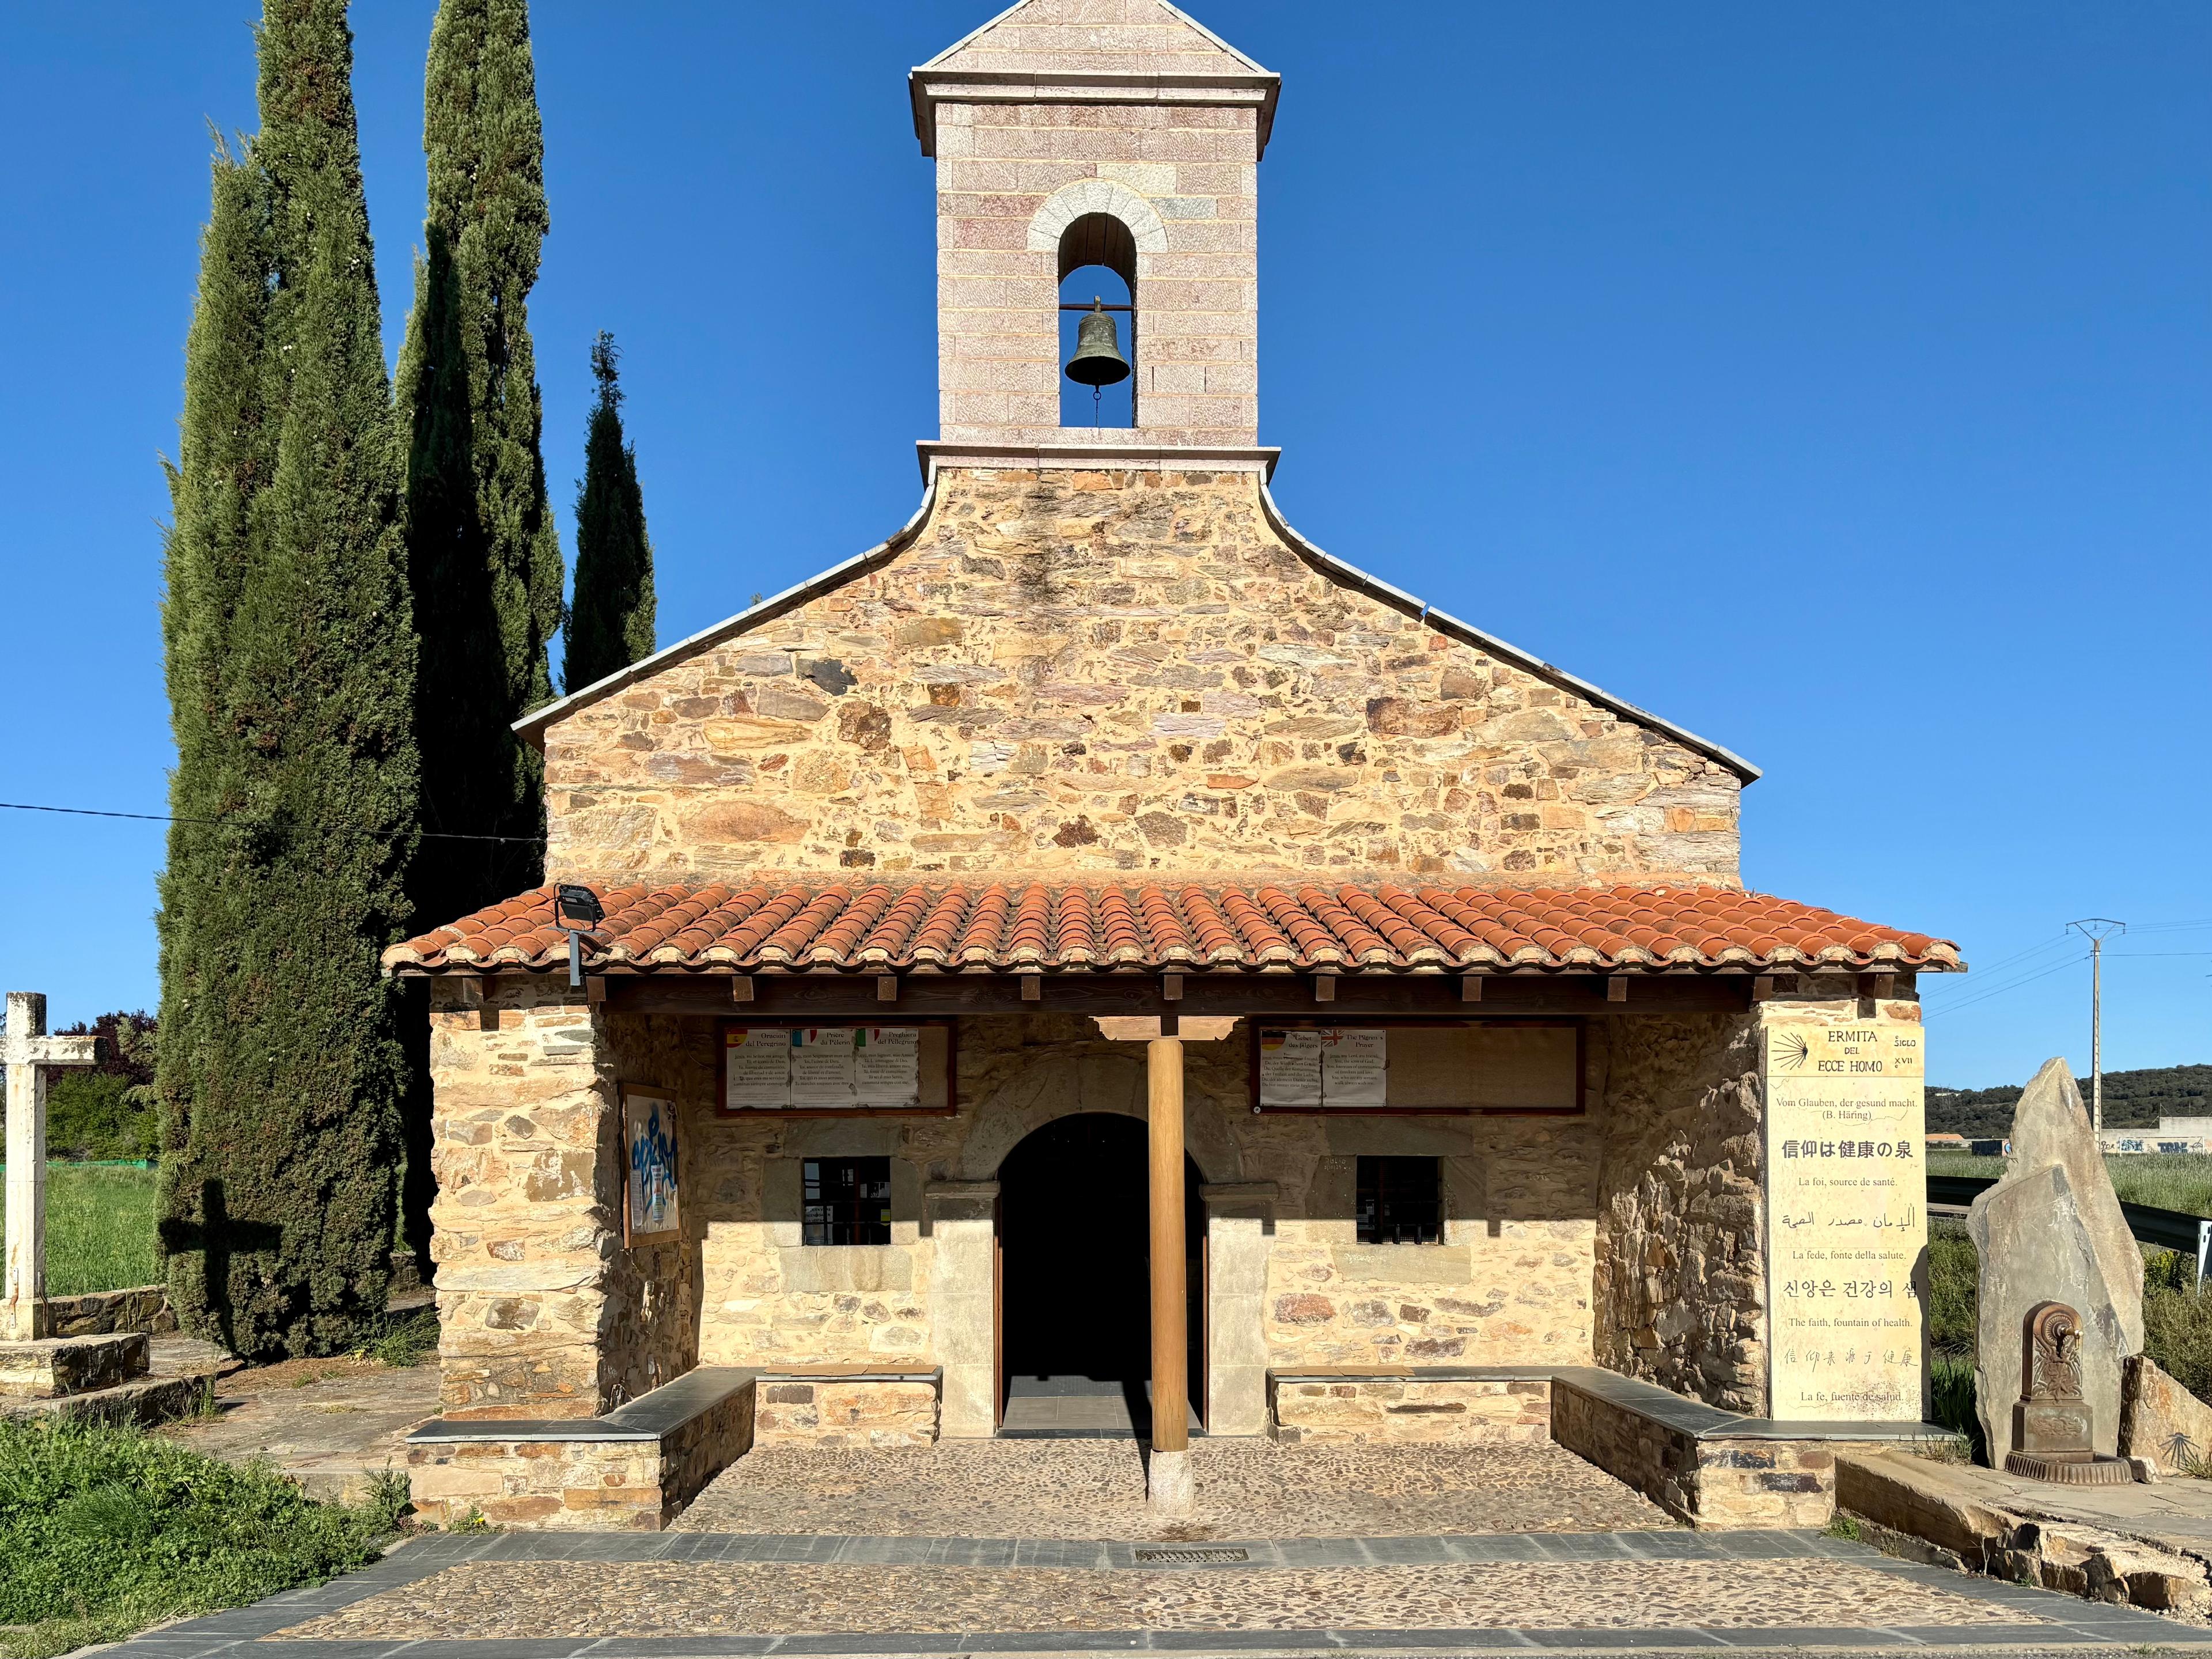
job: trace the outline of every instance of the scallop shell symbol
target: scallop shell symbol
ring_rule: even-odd
[[[1776,1069],[1783,1071],[1796,1071],[1803,1068],[1810,1056],[1810,1044],[1802,1033],[1790,1032],[1778,1035],[1776,1039],[1774,1061]]]

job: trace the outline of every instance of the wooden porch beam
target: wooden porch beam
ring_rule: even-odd
[[[896,1006],[902,1016],[1020,1014],[1050,1009],[1086,1016],[1312,1017],[1317,1012],[1311,975],[1184,974],[1181,996],[1170,1001],[1159,978],[1152,975],[977,975],[906,973],[896,975]],[[668,1014],[729,1014],[734,1001],[754,1018],[866,1017],[884,1012],[875,975],[605,975],[610,1011]],[[1751,1006],[1753,981],[1747,975],[1638,975],[1628,1006],[1609,1000],[1606,975],[1492,975],[1480,978],[1480,1012],[1486,1017],[1732,1012]],[[1463,1017],[1468,1013],[1465,977],[1455,973],[1392,975],[1334,975],[1327,1015],[1348,1019],[1414,1016]]]

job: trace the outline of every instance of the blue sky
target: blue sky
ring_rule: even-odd
[[[2021,1080],[2051,1053],[2087,1064],[2087,975],[2062,924],[2093,914],[2136,924],[2107,961],[2107,1065],[2212,1060],[2212,744],[2206,737],[2212,525],[2212,8],[2169,3],[1334,5],[1218,0],[1196,15],[1286,78],[1261,183],[1262,440],[1285,447],[1274,490],[1294,525],[1330,551],[1753,759],[1768,775],[1746,794],[1744,875],[1755,887],[1958,939],[1983,972],[1929,988],[1932,1075],[1956,1085]],[[542,0],[534,11],[554,228],[531,312],[546,398],[546,458],[564,532],[581,456],[593,331],[616,331],[656,550],[664,642],[877,542],[918,501],[913,440],[934,433],[932,174],[912,136],[902,73],[987,16],[992,0],[632,7]],[[1,400],[0,799],[161,811],[170,761],[157,624],[162,450],[172,447],[206,180],[207,125],[253,126],[251,0],[112,0],[12,10],[0,53],[19,159],[0,180],[10,346]],[[154,1002],[155,825],[0,812],[0,981],[51,992],[59,1019]],[[389,343],[397,351],[422,216],[421,73],[433,0],[357,5],[357,92]]]

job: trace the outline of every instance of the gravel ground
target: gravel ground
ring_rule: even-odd
[[[1108,1540],[1396,1536],[1411,1534],[1605,1531],[1669,1528],[1676,1524],[1648,1500],[1558,1445],[1472,1449],[1287,1445],[1263,1439],[1200,1440],[1192,1443],[1197,1501],[1191,1516],[1165,1522],[1146,1510],[1142,1455],[1133,1441],[1051,1440],[940,1441],[932,1447],[881,1450],[772,1446],[750,1452],[712,1483],[674,1525],[678,1531]]]

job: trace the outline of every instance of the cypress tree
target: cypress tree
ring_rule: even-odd
[[[424,827],[447,834],[517,837],[514,842],[436,842],[418,862],[412,894],[424,925],[442,923],[535,884],[542,868],[543,804],[541,759],[508,730],[514,719],[551,699],[549,640],[561,623],[562,571],[540,451],[541,406],[526,308],[550,221],[543,184],[543,143],[525,0],[441,0],[431,33],[424,96],[428,210],[398,386],[410,442],[407,480],[410,577],[422,634],[417,734],[422,757]]]
[[[563,684],[574,692],[652,653],[655,646],[655,604],[652,559],[633,447],[625,441],[621,418],[618,354],[611,335],[602,331],[592,349],[591,362],[599,391],[588,422],[585,474],[575,507],[576,550],[574,587],[564,633]]]
[[[411,724],[415,649],[400,520],[399,471],[358,153],[344,0],[266,0],[258,40],[260,132],[238,156],[218,153],[194,319],[166,558],[165,643],[177,751],[168,865],[161,881],[161,1224],[173,1300],[185,1327],[252,1358],[351,1346],[382,1308],[388,1284],[403,1063],[395,988],[380,975],[378,952],[404,931],[404,874],[416,842],[417,769]]]

